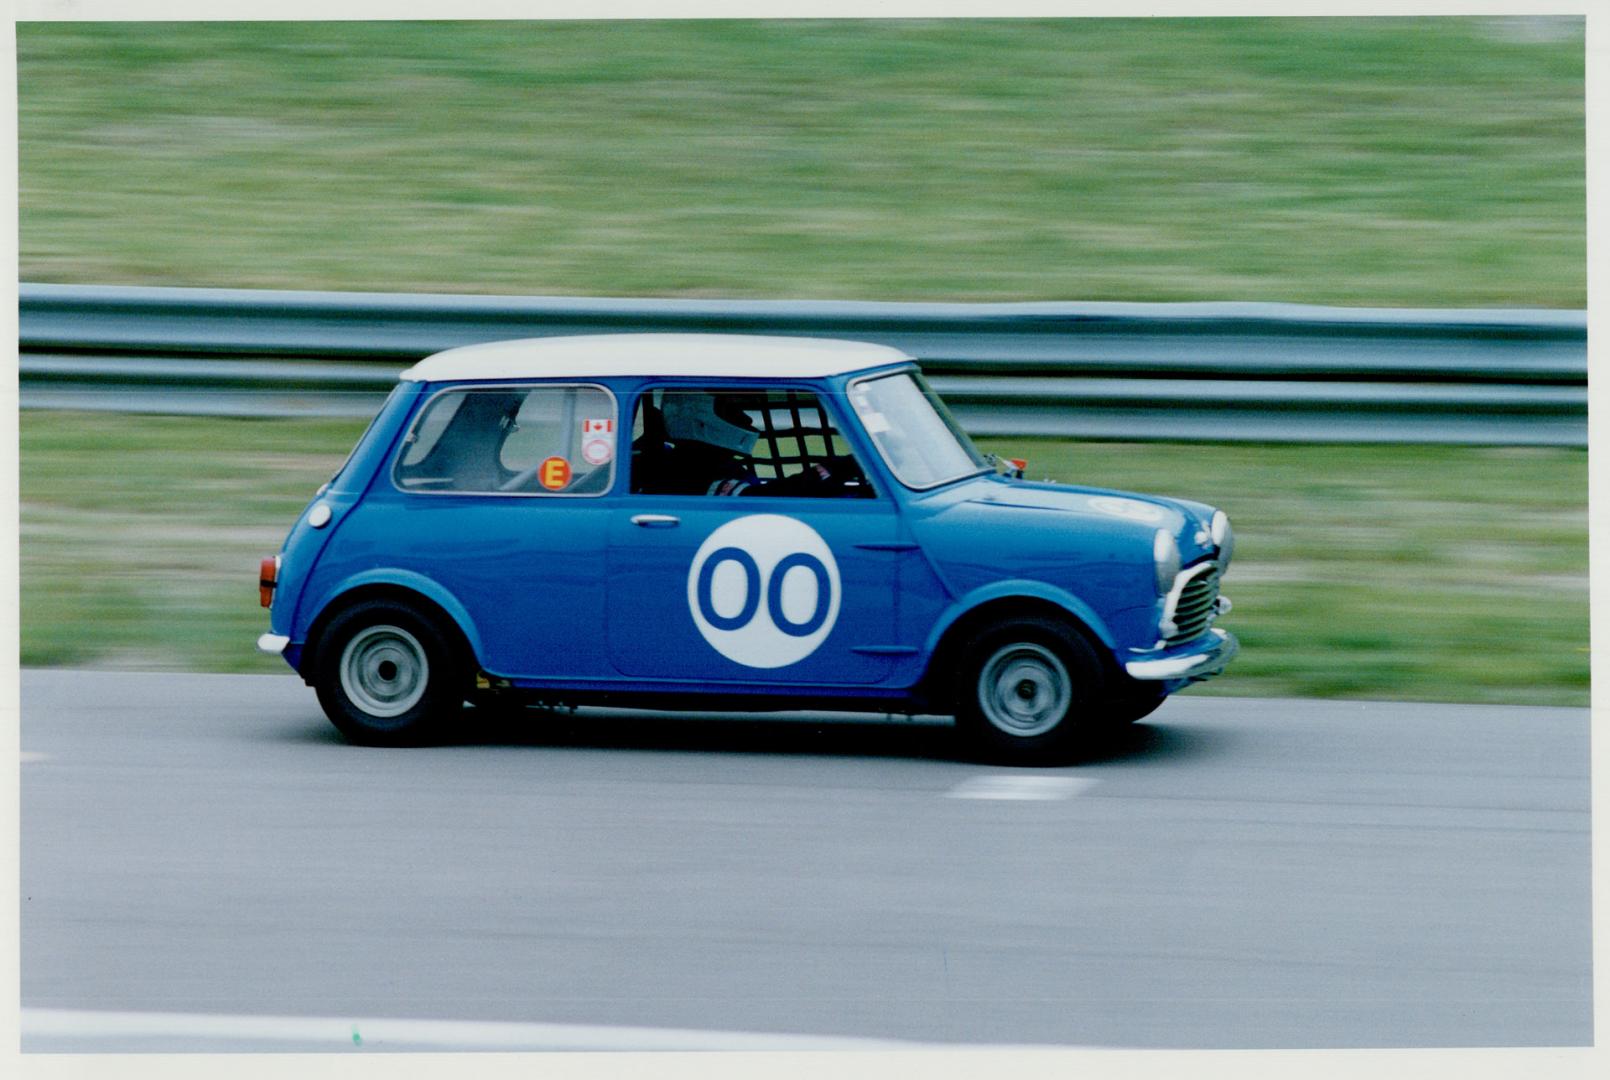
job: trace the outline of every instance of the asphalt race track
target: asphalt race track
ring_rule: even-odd
[[[404,751],[344,745],[295,677],[40,671],[22,673],[21,984],[24,1050],[683,1047],[969,1043],[1202,1048],[1582,1045],[1591,1041],[1589,719],[1587,710],[1180,697],[1090,760],[1066,769],[1013,771],[958,760],[947,725],[846,723],[843,717],[725,720],[587,711],[469,732],[465,744]]]

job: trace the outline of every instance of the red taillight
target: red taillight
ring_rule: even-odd
[[[260,565],[260,603],[262,607],[267,608],[271,606],[273,593],[276,586],[280,560],[278,556],[262,558]]]

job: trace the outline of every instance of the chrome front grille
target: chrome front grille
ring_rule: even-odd
[[[1161,629],[1163,639],[1167,642],[1182,642],[1196,638],[1206,631],[1216,617],[1218,610],[1220,575],[1218,565],[1208,562],[1186,568],[1180,572],[1165,604]]]

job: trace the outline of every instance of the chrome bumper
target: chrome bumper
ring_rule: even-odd
[[[1210,631],[1216,641],[1207,647],[1181,655],[1163,658],[1134,660],[1125,663],[1125,670],[1131,678],[1143,681],[1167,681],[1185,679],[1201,679],[1220,673],[1236,655],[1239,647],[1237,639],[1227,631],[1215,628]]]
[[[264,633],[257,640],[257,647],[259,651],[273,655],[282,655],[290,640],[288,636]]]

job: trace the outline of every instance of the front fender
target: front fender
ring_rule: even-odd
[[[454,621],[476,656],[483,656],[482,643],[476,624],[462,604],[444,587],[434,579],[414,571],[396,568],[377,568],[363,571],[340,580],[322,593],[316,604],[299,606],[296,631],[292,639],[299,643],[305,642],[310,631],[321,615],[344,596],[363,587],[380,585],[414,592],[436,604]]]
[[[1110,629],[1092,607],[1070,592],[1043,582],[1025,579],[1010,579],[991,583],[973,590],[958,598],[937,620],[925,644],[924,655],[932,657],[945,634],[962,618],[985,604],[1002,599],[1032,599],[1045,602],[1061,609],[1085,625],[1110,651],[1116,648],[1116,640]]]

